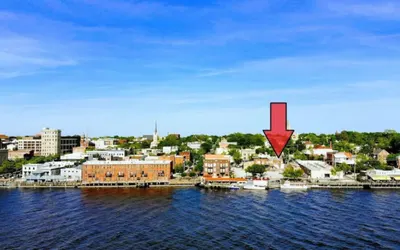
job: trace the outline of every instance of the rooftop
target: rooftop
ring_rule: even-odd
[[[296,162],[300,165],[312,171],[330,170],[328,171],[330,171],[332,167],[328,164],[322,161],[304,160],[297,160]]]
[[[206,154],[205,157],[206,160],[229,160],[230,158],[230,156],[228,155],[220,155],[210,154]]]
[[[137,160],[126,160],[124,161],[88,161],[83,164],[84,165],[141,165],[146,164],[146,165],[165,164],[170,164],[171,162],[172,161],[162,160],[149,160],[145,161]]]

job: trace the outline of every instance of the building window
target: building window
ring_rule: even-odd
[[[105,176],[108,177],[112,177],[112,173],[111,172],[107,172]]]

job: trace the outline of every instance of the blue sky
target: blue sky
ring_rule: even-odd
[[[35,134],[43,127],[61,128],[64,134],[88,133],[92,136],[109,135],[139,135],[152,133],[154,120],[158,120],[160,134],[175,133],[187,134],[204,133],[221,135],[236,131],[258,133],[269,128],[269,103],[273,101],[288,101],[288,117],[293,129],[299,132],[331,133],[339,130],[382,131],[387,128],[400,130],[400,2],[380,0],[339,1],[317,0],[177,1],[67,0],[40,0],[36,1],[2,0],[0,4],[0,102],[1,118],[0,133],[12,135]]]

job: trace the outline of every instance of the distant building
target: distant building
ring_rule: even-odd
[[[318,156],[322,156],[325,160],[327,157],[327,155],[328,153],[337,152],[330,147],[327,147],[323,145],[318,145],[312,148],[309,148],[303,151],[304,154],[309,155]]]
[[[9,160],[24,159],[28,160],[32,158],[34,155],[34,150],[17,150],[15,151],[8,151],[8,158]]]
[[[320,179],[331,178],[331,174],[332,166],[322,161],[315,161],[297,160],[296,162],[298,163],[303,170],[306,175],[313,179]]]
[[[367,173],[368,178],[374,181],[400,181],[400,171],[399,169],[389,170],[379,170],[373,169],[375,170],[368,170]]]
[[[159,160],[153,161],[147,161],[132,160],[128,161],[89,161],[83,164],[82,171],[82,181],[85,183],[105,183],[128,182],[168,182],[171,176],[172,165],[171,161],[163,161]]]
[[[197,150],[201,149],[202,142],[189,142],[188,144],[187,142],[187,146],[192,149],[195,150]]]
[[[94,151],[88,151],[86,154],[90,157],[95,157],[96,155],[100,155],[100,157],[105,158],[120,158],[120,159],[124,158],[126,154],[125,150],[98,150]]]
[[[237,143],[238,142],[228,142],[224,137],[219,144],[219,148],[228,148],[230,144],[231,145],[235,145],[236,147]]]
[[[281,169],[284,167],[282,159],[275,157],[271,157],[273,156],[258,154],[260,155],[256,155],[253,159],[254,164],[259,165],[267,166],[268,167],[272,167],[277,169]]]
[[[327,163],[333,166],[335,166],[338,164],[345,163],[349,165],[355,165],[355,158],[351,153],[345,152],[340,152],[338,153],[328,153],[327,156],[327,160],[326,158]]]
[[[186,151],[182,152],[180,152],[179,155],[182,156],[183,156],[185,162],[186,161],[191,161],[191,153]]]
[[[374,149],[373,155],[375,159],[376,159],[383,164],[386,164],[387,162],[387,158],[389,155],[389,154],[386,150],[382,149],[376,149],[375,151]]]
[[[250,157],[256,155],[256,149],[241,149],[240,151],[242,159],[245,161],[248,161],[252,158]]]
[[[170,153],[178,151],[178,146],[164,146],[162,150],[162,152],[166,154],[170,154]]]
[[[117,146],[117,140],[113,138],[102,138],[92,142],[95,144],[95,148],[98,149],[102,150],[103,149],[107,149],[112,148]]]
[[[87,154],[79,152],[74,152],[76,153],[67,154],[60,156],[60,160],[65,161],[78,161],[86,159],[90,158],[89,157]]]
[[[0,149],[0,166],[4,161],[8,160],[8,150],[6,149]]]
[[[157,125],[157,121],[155,124],[155,130],[153,135],[153,139],[150,146],[152,148],[156,148],[158,145],[159,144],[158,139],[158,134]]]
[[[61,139],[61,155],[67,154],[69,153],[73,153],[73,149],[80,146],[81,138],[80,136],[62,136]]]
[[[304,147],[305,145],[306,149],[309,149],[314,148],[314,144],[312,142],[308,141],[304,142]]]
[[[230,173],[230,157],[226,155],[220,155],[206,154],[204,160],[204,168],[203,172],[204,172],[203,176],[206,177],[212,177],[216,178],[221,177],[229,177]]]
[[[56,129],[44,128],[41,133],[41,156],[60,155],[61,153],[61,130]]]
[[[18,141],[18,150],[33,150],[35,155],[38,156],[40,156],[42,151],[42,141],[40,137],[25,137],[19,140]]]
[[[230,149],[228,148],[216,148],[215,153],[215,154],[220,155],[225,154],[225,155],[229,154]]]

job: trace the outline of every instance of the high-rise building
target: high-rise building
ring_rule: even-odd
[[[61,130],[56,129],[44,128],[41,133],[41,140],[42,144],[41,153],[42,156],[56,155],[60,155],[61,153]]]
[[[40,137],[25,137],[19,140],[18,141],[18,150],[33,150],[36,156],[41,155],[42,149],[42,141]]]

